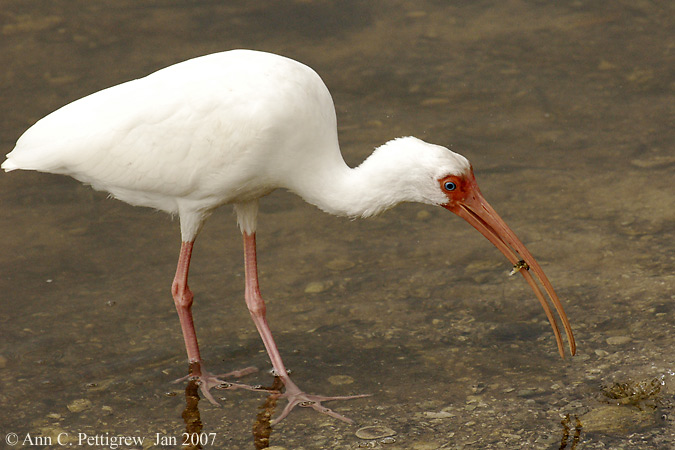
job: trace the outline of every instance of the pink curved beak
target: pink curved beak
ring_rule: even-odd
[[[561,334],[548,302],[533,277],[533,272],[543,287],[559,315],[566,332],[570,350],[573,356],[576,352],[576,346],[572,330],[566,314],[550,282],[538,263],[524,245],[484,198],[479,190],[472,170],[470,176],[465,177],[467,196],[461,201],[451,204],[444,205],[444,207],[463,218],[499,249],[514,266],[514,270],[518,270],[529,284],[538,298],[553,329],[560,355],[564,358],[565,354]]]

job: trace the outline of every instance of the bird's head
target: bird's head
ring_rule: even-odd
[[[575,354],[576,346],[569,322],[562,306],[550,282],[538,263],[520,240],[483,197],[478,187],[472,167],[466,158],[443,147],[427,143],[415,138],[403,138],[390,142],[395,152],[399,150],[400,154],[394,157],[400,165],[402,159],[410,158],[408,172],[403,178],[413,192],[410,198],[415,200],[440,206],[460,216],[491,242],[513,265],[512,275],[518,270],[531,287],[543,307],[554,332],[560,354],[564,357],[564,348],[560,332],[549,305],[533,275],[543,287],[558,313],[567,334],[571,354]]]

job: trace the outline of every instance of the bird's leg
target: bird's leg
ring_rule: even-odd
[[[369,396],[371,394],[331,397],[314,395],[305,393],[291,380],[285,367],[278,349],[274,340],[266,319],[266,307],[260,292],[258,280],[255,233],[249,234],[243,231],[245,268],[245,297],[247,306],[262,339],[273,366],[275,373],[282,381],[285,387],[284,393],[276,395],[287,398],[288,403],[280,415],[271,421],[271,425],[275,425],[285,418],[295,406],[310,407],[317,411],[348,423],[354,423],[351,419],[341,415],[322,405],[321,401],[355,399]]]
[[[173,281],[171,290],[179,318],[190,364],[201,362],[200,354],[192,316],[191,308],[193,301],[193,295],[187,284],[190,261],[194,242],[181,242],[180,254],[175,277]],[[200,369],[198,365],[194,367],[196,377],[200,375]]]
[[[257,388],[241,384],[227,382],[221,379],[225,377],[239,377],[258,371],[254,366],[241,370],[219,375],[212,374],[204,369],[199,350],[191,309],[193,301],[193,295],[187,284],[189,267],[194,241],[182,242],[176,274],[172,286],[172,294],[180,322],[190,365],[190,374],[174,381],[178,382],[193,377],[198,379],[202,393],[212,404],[219,405],[210,392],[211,388],[229,389],[242,388],[254,390]]]

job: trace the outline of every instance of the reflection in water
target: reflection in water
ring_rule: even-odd
[[[535,304],[525,304],[525,285],[495,267],[494,252],[465,226],[441,235],[448,223],[434,211],[410,205],[370,221],[347,222],[324,215],[282,191],[262,200],[265,257],[260,260],[277,325],[289,365],[303,368],[314,386],[326,382],[319,374],[352,376],[355,390],[377,393],[377,407],[348,411],[362,425],[382,425],[396,431],[399,448],[560,448],[564,414],[570,414],[564,450],[575,444],[575,415],[584,426],[577,449],[675,449],[671,413],[675,408],[674,258],[672,177],[674,164],[672,114],[672,2],[491,2],[383,1],[199,2],[152,1],[52,2],[3,2],[0,95],[11,106],[0,117],[0,155],[8,152],[18,136],[40,116],[66,102],[181,59],[239,46],[287,54],[319,70],[333,94],[347,163],[358,164],[368,150],[394,135],[421,134],[467,154],[481,171],[485,190],[542,261],[565,301],[582,343],[580,356],[560,362],[540,343],[552,341]],[[184,361],[172,303],[167,304],[168,275],[174,270],[176,226],[163,216],[112,201],[67,179],[35,174],[1,174],[0,179],[0,228],[4,236],[0,262],[0,374],[7,388],[0,387],[1,421],[4,432],[48,436],[84,432],[155,435],[161,430],[186,431],[174,398],[148,399],[148,391]],[[211,361],[223,359],[235,367],[268,365],[242,301],[241,245],[230,211],[222,210],[206,227],[193,275],[203,286],[196,314]],[[221,445],[202,448],[251,449],[251,427],[266,395],[255,394],[215,409],[201,402],[202,434],[217,433]],[[270,443],[289,449],[354,448],[356,427],[336,422],[324,427],[316,414],[304,414],[283,423]],[[666,373],[663,387],[651,383]]]
[[[198,380],[198,385],[207,400],[215,405],[219,405],[209,390],[213,388],[220,390],[232,390],[237,389],[256,390],[260,390],[261,386],[251,386],[244,384],[225,381],[224,378],[239,378],[259,371],[256,367],[250,366],[243,369],[221,374],[214,375],[204,370],[200,362],[190,362],[188,375],[175,380],[174,384],[189,379],[194,379]]]
[[[199,397],[199,386],[197,378],[188,378],[188,382],[185,391],[186,406],[182,414],[182,418],[184,419],[186,426],[186,436],[200,436],[203,428],[198,407]],[[185,449],[194,450],[203,448],[200,444],[199,440],[187,440]]]
[[[570,416],[568,413],[561,422],[563,429],[563,434],[560,445],[559,450],[566,450],[569,439],[570,433],[570,427],[571,421]],[[580,440],[582,425],[578,417],[575,414],[574,419],[574,433],[572,441],[569,450],[575,450]]]
[[[279,395],[272,392],[259,408],[260,411],[252,428],[255,448],[260,449],[268,448],[270,440],[269,440],[272,428],[271,427],[270,422],[276,406]],[[263,389],[271,391],[279,391],[283,388],[283,383],[280,377],[275,376],[272,386]]]
[[[189,450],[197,450],[203,448],[201,437],[208,436],[203,433],[203,425],[198,406],[200,398],[199,394],[200,386],[200,381],[197,377],[188,376],[185,391],[185,397],[186,405],[182,415],[184,421],[186,426],[186,431],[183,435],[182,448]],[[283,387],[283,383],[280,377],[275,376],[272,385],[268,387],[257,386],[253,389],[267,392],[270,394],[260,406],[260,411],[257,415],[256,420],[252,427],[255,449],[264,449],[269,447],[271,431],[271,418],[274,413],[279,395]],[[191,375],[193,370],[193,366],[191,363],[190,368]]]

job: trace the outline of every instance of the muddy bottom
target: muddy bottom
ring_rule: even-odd
[[[356,166],[377,146],[394,137],[411,134],[468,156],[484,195],[537,258],[561,297],[577,338],[578,356],[561,360],[544,313],[526,283],[508,275],[512,265],[471,227],[445,210],[407,203],[372,219],[353,221],[326,215],[290,193],[276,192],[261,201],[258,236],[260,277],[271,327],[294,381],[308,392],[326,395],[373,394],[367,398],[326,404],[356,422],[350,425],[301,407],[269,432],[264,422],[283,408],[259,391],[217,391],[220,407],[195,399],[196,387],[170,383],[188,372],[183,342],[170,291],[180,244],[178,222],[163,214],[123,204],[65,177],[25,172],[0,174],[0,228],[4,238],[0,261],[0,393],[2,437],[11,448],[162,448],[415,449],[535,448],[540,449],[666,449],[675,446],[672,415],[675,336],[673,327],[675,198],[673,192],[672,6],[668,2],[552,3],[512,1],[501,3],[302,1],[257,4],[234,2],[28,2],[8,1],[0,25],[2,33],[0,143],[4,154],[31,123],[67,102],[195,55],[241,47],[271,51],[298,59],[320,72],[335,100],[345,161]],[[271,387],[270,364],[244,303],[242,242],[231,209],[225,205],[210,218],[195,245],[190,277],[196,327],[207,368],[217,374],[253,365],[261,370],[241,381]]]

